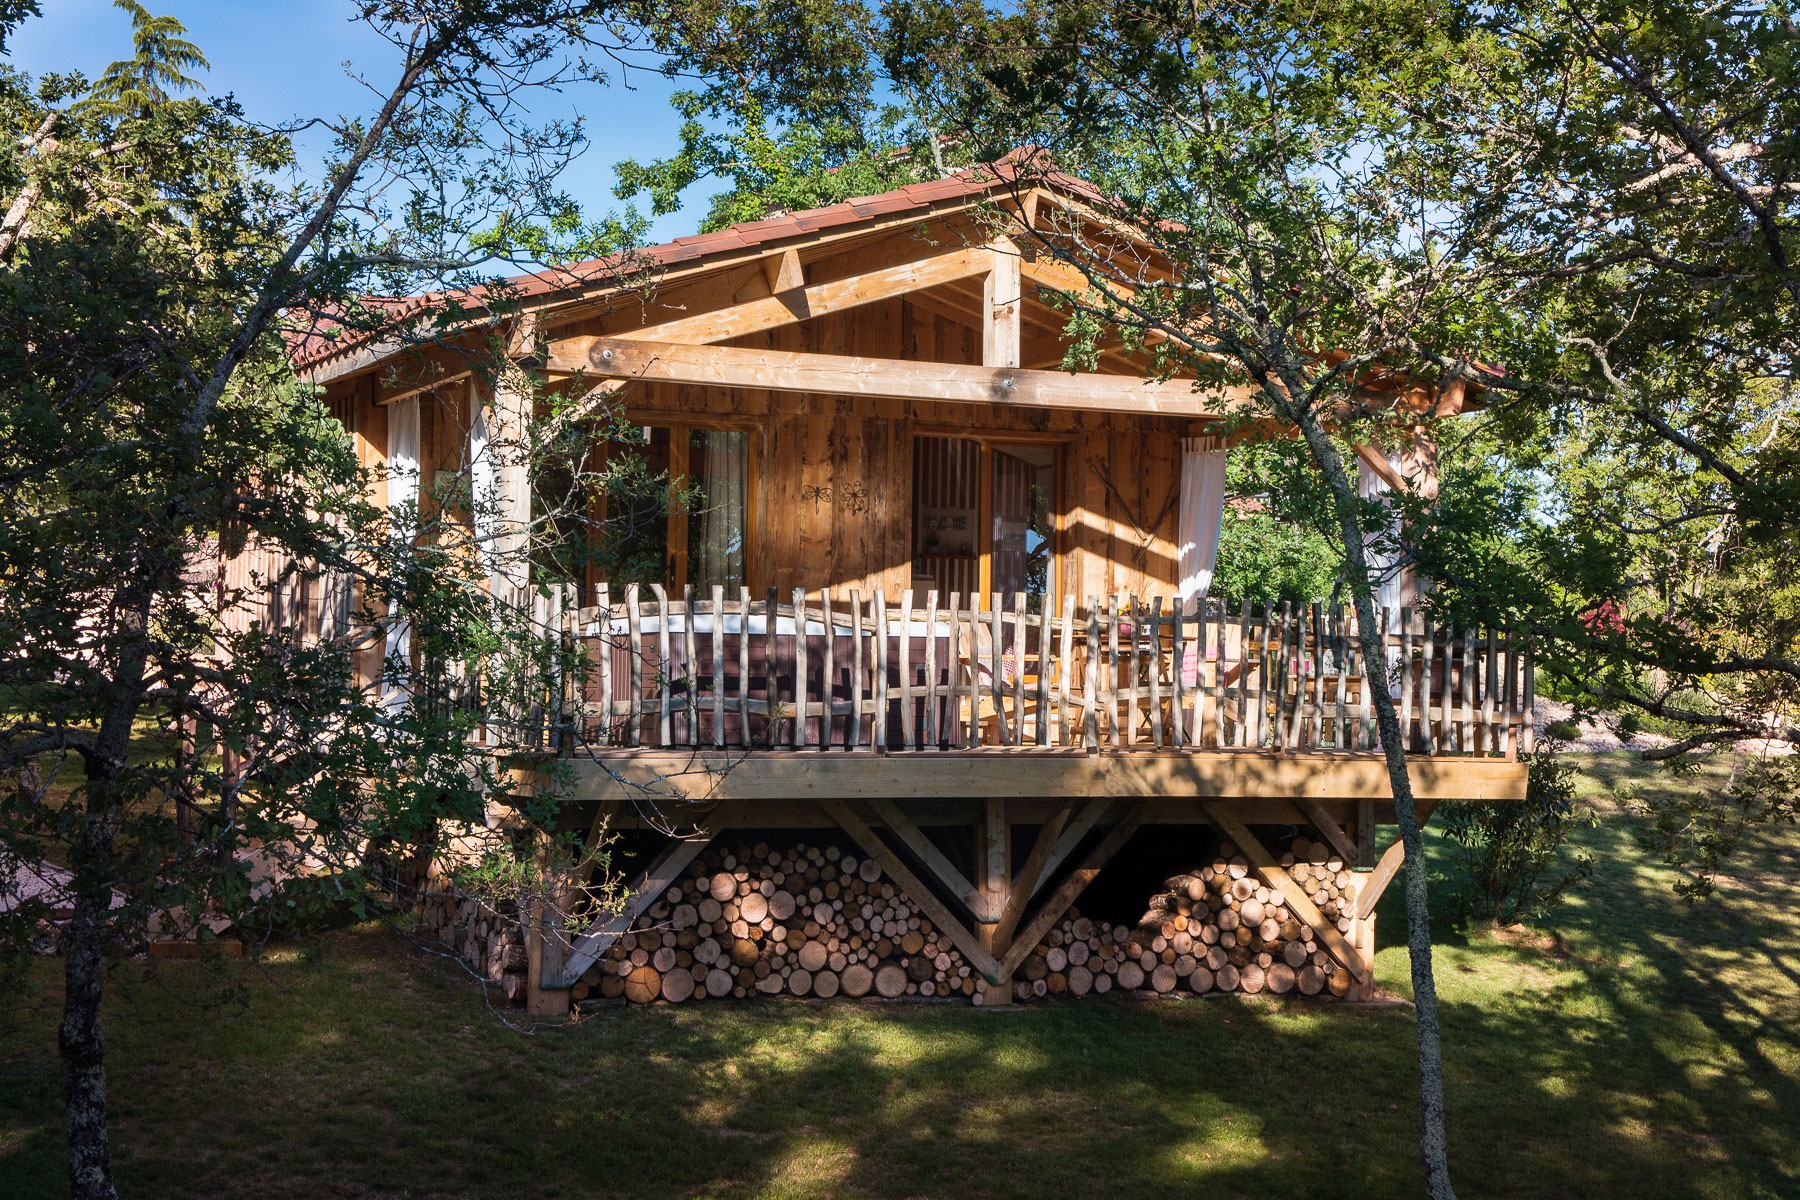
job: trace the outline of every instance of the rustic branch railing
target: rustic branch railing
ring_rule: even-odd
[[[1319,605],[1227,613],[1217,602],[1183,615],[1174,597],[1090,599],[1084,608],[1067,596],[1029,612],[1025,597],[924,597],[818,593],[752,601],[749,594],[669,597],[657,586],[646,599],[634,585],[618,605],[601,589],[599,605],[571,613],[572,635],[591,660],[580,708],[581,734],[590,745],[669,749],[942,751],[1024,746],[1114,752],[1163,750],[1372,751],[1378,748],[1375,717],[1351,612]],[[1394,695],[1410,752],[1431,756],[1517,756],[1533,746],[1532,671],[1523,641],[1499,630],[1435,628],[1425,614],[1404,608],[1383,613],[1382,632]]]

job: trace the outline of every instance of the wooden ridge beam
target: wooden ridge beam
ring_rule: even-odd
[[[983,404],[1006,408],[1161,414],[1193,418],[1220,417],[1245,406],[1244,388],[1198,394],[1191,380],[1154,381],[1136,377],[952,364],[597,337],[578,337],[553,343],[547,369],[553,373],[582,374],[590,378],[646,381],[791,392],[871,396],[909,400]]]
[[[847,802],[834,797],[820,796],[815,800],[824,813],[850,836],[865,853],[876,859],[894,882],[910,898],[914,908],[932,920],[951,940],[977,970],[992,978],[998,970],[998,965],[972,932],[941,903],[907,866],[852,809]]]
[[[804,275],[797,249],[789,247],[763,261],[764,272],[770,294],[776,295],[804,288]]]
[[[1048,931],[1143,823],[1146,811],[1144,804],[1135,804],[1128,810],[1074,872],[1049,897],[1001,958],[996,982],[1008,979]]]
[[[564,986],[571,985],[608,950],[614,941],[628,930],[632,922],[648,908],[681,874],[717,835],[714,831],[674,841],[648,866],[619,912],[592,924],[575,938],[563,970]]]
[[[1323,915],[1300,886],[1227,806],[1214,802],[1202,802],[1207,814],[1227,837],[1237,844],[1240,852],[1270,887],[1281,892],[1289,907],[1302,922],[1312,928],[1315,939],[1339,966],[1348,970],[1358,982],[1366,982],[1370,975],[1370,967],[1330,920]]]

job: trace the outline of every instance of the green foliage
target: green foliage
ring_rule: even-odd
[[[1224,516],[1212,593],[1233,609],[1247,598],[1258,609],[1286,602],[1301,605],[1327,600],[1338,575],[1337,557],[1319,532],[1281,521],[1266,513],[1239,514],[1228,510]]]
[[[699,85],[678,91],[671,102],[680,119],[679,146],[673,154],[642,164],[631,158],[616,165],[618,199],[647,194],[655,215],[676,211],[684,191],[702,180],[721,180],[728,185],[713,201],[701,229],[709,230],[764,217],[771,212],[811,208],[890,187],[913,166],[896,136],[899,114],[891,108],[877,115],[872,104],[871,22],[868,8],[841,0],[761,0],[737,4],[700,1],[699,9],[716,17],[701,38],[682,47],[664,73],[685,76],[694,64],[717,69]],[[658,43],[670,53],[679,48],[673,40]]]
[[[1582,851],[1570,852],[1570,840],[1582,825],[1592,825],[1595,817],[1577,801],[1577,766],[1562,753],[1566,747],[1552,737],[1544,740],[1530,761],[1526,795],[1521,799],[1454,802],[1439,806],[1438,815],[1445,834],[1453,841],[1467,879],[1456,901],[1465,916],[1497,925],[1543,918],[1571,887],[1585,881],[1594,870],[1591,856]]]
[[[186,28],[172,16],[153,17],[137,0],[114,0],[115,7],[124,10],[132,18],[135,55],[131,60],[115,61],[109,66],[79,107],[99,115],[118,116],[168,101],[171,89],[178,91],[199,88],[199,80],[188,72],[207,69],[210,64],[195,44],[181,36]]]

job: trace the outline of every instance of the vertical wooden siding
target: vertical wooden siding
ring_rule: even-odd
[[[753,588],[857,588],[867,599],[877,586],[893,597],[912,584],[914,432],[953,435],[959,432],[1051,438],[1064,446],[1062,489],[1064,587],[1080,597],[1172,589],[1177,579],[1175,499],[1179,480],[1179,441],[1187,423],[1175,418],[1041,410],[985,411],[966,405],[841,396],[654,385],[637,388],[628,402],[642,420],[671,419],[755,426],[761,431],[755,484],[759,566]],[[978,332],[899,298],[732,342],[745,347],[970,363],[979,362]]]

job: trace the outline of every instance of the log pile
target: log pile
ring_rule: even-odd
[[[709,848],[572,987],[574,1000],[622,998],[638,1003],[768,995],[978,998],[979,978],[960,952],[917,911],[874,861],[832,845],[796,844],[787,849],[758,845]],[[1071,907],[1015,972],[1013,987],[1017,999],[1127,991],[1343,996],[1353,983],[1349,973],[1335,964],[1278,890],[1268,888],[1229,842],[1208,861],[1168,879],[1135,925],[1095,921]],[[1347,935],[1352,927],[1357,884],[1333,848],[1302,836],[1294,840],[1281,863],[1325,917]]]
[[[976,991],[976,976],[961,954],[911,904],[874,861],[832,845],[795,844],[782,849],[759,843],[746,847],[710,847],[571,988],[574,999],[623,997],[637,1003],[762,995],[921,997],[970,996]]]
[[[1076,996],[1113,990],[1229,992],[1343,996],[1353,981],[1314,940],[1314,931],[1295,916],[1281,893],[1265,886],[1229,842],[1207,864],[1165,880],[1165,891],[1153,897],[1135,927],[1097,925],[1073,913],[1050,931],[1025,961],[1013,985],[1019,1000],[1066,992]],[[1351,931],[1356,887],[1353,876],[1329,847],[1300,836],[1281,862],[1323,914],[1344,933]]]
[[[414,914],[428,934],[455,951],[473,972],[495,984],[510,1003],[523,1003],[526,996],[527,955],[525,926],[517,905],[507,900],[495,908],[483,902],[479,897],[456,890],[448,871],[435,864],[421,883]]]

